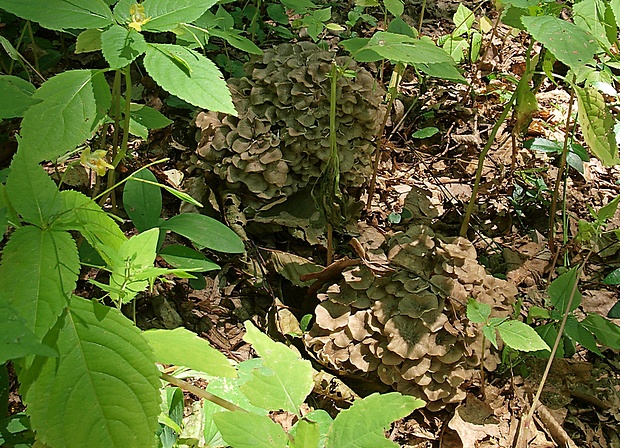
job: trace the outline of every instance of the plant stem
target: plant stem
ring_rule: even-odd
[[[228,401],[214,395],[183,380],[162,372],[160,376],[162,379],[174,385],[192,393],[195,395],[205,399],[214,403],[230,411],[248,412],[246,410]]]

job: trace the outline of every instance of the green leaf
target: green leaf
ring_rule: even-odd
[[[614,319],[620,319],[620,301],[617,301],[614,305],[609,311],[607,317]]]
[[[598,51],[602,52],[604,48],[608,50],[613,46],[608,38],[607,28],[612,24],[615,25],[612,19],[610,24],[606,23],[606,16],[609,12],[613,18],[610,8],[609,10],[605,1],[601,0],[583,0],[573,5],[573,20],[577,26],[591,33],[597,40],[602,48]],[[616,37],[613,41],[617,41]],[[616,30],[614,30],[614,35]]]
[[[421,139],[429,138],[435,135],[439,132],[439,129],[435,127],[425,127],[414,132],[411,136],[412,138]]]
[[[171,364],[186,367],[220,377],[233,377],[237,376],[236,370],[222,353],[211,347],[207,341],[199,337],[194,333],[183,328],[177,328],[173,330],[150,330],[143,332],[143,336],[153,349],[157,362],[164,364]]]
[[[525,148],[537,151],[550,153],[561,154],[562,150],[562,146],[556,141],[551,140],[543,138],[533,138],[525,141],[523,145]]]
[[[603,356],[598,347],[595,339],[593,335],[586,326],[583,325],[572,315],[567,318],[565,329],[565,334],[571,339],[590,351],[600,356]]]
[[[443,50],[435,45],[432,41],[424,39],[416,39],[400,34],[396,34],[385,32],[376,32],[370,40],[365,48],[375,52],[385,58],[393,61],[411,64],[429,64],[446,62],[454,64],[453,59]]]
[[[36,431],[38,440],[50,446],[69,448],[87,447],[94,448],[144,448],[156,446],[157,417],[160,412],[160,380],[151,348],[142,337],[137,327],[117,310],[74,296],[71,300],[70,310],[59,322],[59,332],[56,344],[60,357],[38,360],[40,365],[35,364],[31,370],[40,369],[40,373],[29,386],[24,397],[33,427]]]
[[[133,179],[143,179],[157,183],[157,179],[151,171],[147,169],[143,169],[132,176],[125,184],[123,191],[123,204],[126,212],[139,232],[141,232],[158,226],[160,217],[162,210],[162,197],[160,189],[157,185],[142,182]]]
[[[467,318],[471,321],[475,323],[482,324],[486,323],[491,313],[491,308],[489,305],[476,301],[472,298],[469,298],[467,306]]]
[[[404,12],[404,4],[402,0],[384,0],[384,4],[386,8],[392,15],[396,17],[400,17]]]
[[[295,440],[289,444],[289,448],[315,448],[320,446],[320,427],[318,423],[313,422],[303,419],[294,425],[294,435],[292,430],[291,432]]]
[[[6,184],[6,191],[8,198],[16,211],[20,214],[25,221],[40,226],[45,227],[60,210],[63,205],[56,185],[37,162],[31,160],[20,147],[11,164],[10,172]]]
[[[164,423],[165,426],[160,425],[159,437],[163,448],[173,448],[178,439],[178,435],[182,431],[181,427],[183,419],[184,405],[184,400],[183,391],[177,387],[167,387],[161,390],[162,396],[162,404],[161,402],[162,412],[158,419],[159,423]]]
[[[101,47],[104,57],[112,69],[119,69],[128,65],[141,55],[146,52],[147,44],[142,34],[133,29],[128,29],[118,25],[114,25],[101,33]]]
[[[620,201],[620,195],[617,196],[607,204],[599,209],[597,213],[597,220],[603,223],[612,218],[615,214],[618,208],[618,205]]]
[[[208,400],[204,400],[203,407],[204,418],[203,421],[203,435],[206,447],[224,447],[227,445],[223,441],[221,434],[217,428],[214,421],[213,416],[217,413],[221,412],[223,408]]]
[[[584,139],[591,150],[598,159],[606,166],[613,166],[619,162],[617,145],[613,130],[614,120],[606,105],[605,101],[602,95],[596,88],[589,86],[582,88],[573,85],[578,101],[578,121],[581,127]]]
[[[77,54],[96,51],[101,50],[102,43],[101,38],[102,31],[98,29],[88,29],[81,32],[77,37],[75,53]]]
[[[514,320],[509,320],[502,323],[496,327],[504,343],[515,350],[527,352],[531,351],[546,350],[550,350],[549,346],[546,343],[538,334],[535,330],[528,325],[522,322]]]
[[[81,0],[77,2],[70,0],[46,0],[44,7],[39,3],[26,0],[0,0],[0,8],[18,16],[38,23],[45,28],[57,30],[97,28],[103,28],[113,23],[114,21],[110,7],[102,0]]]
[[[548,292],[550,298],[553,305],[558,311],[562,312],[566,311],[567,305],[571,295],[576,279],[576,274],[579,267],[574,267],[558,277],[549,285]],[[578,307],[581,302],[582,296],[578,288],[576,288],[574,297],[569,312],[573,311]]]
[[[16,310],[39,340],[48,332],[67,305],[70,294],[74,290],[79,273],[79,262],[76,244],[69,233],[50,230],[42,230],[33,226],[26,226],[18,229],[12,234],[3,251],[2,264],[0,264],[0,295],[4,304],[11,306]]]
[[[130,116],[132,121],[140,125],[149,130],[152,129],[158,129],[166,127],[173,123],[173,121],[166,117],[160,112],[153,108],[140,104],[131,103],[130,106]],[[147,133],[146,137],[142,136],[145,140],[149,137]],[[130,132],[131,130],[131,122],[130,124]]]
[[[604,284],[611,285],[619,285],[620,283],[620,268],[613,270],[610,274],[607,275],[603,281]]]
[[[324,447],[327,439],[327,435],[330,429],[333,422],[332,418],[325,410],[321,409],[317,409],[310,412],[304,416],[304,420],[311,421],[309,422],[317,423],[319,427],[319,437],[320,435],[319,447]],[[294,436],[296,432],[296,424],[290,432]]]
[[[201,17],[205,12],[218,2],[215,0],[176,0],[172,2],[168,0],[146,0],[141,4],[144,8],[146,17],[151,19],[141,27],[146,31],[157,31],[161,32],[170,31],[176,28],[182,23],[189,23],[194,21]]]
[[[454,66],[452,62],[443,62],[441,63],[436,63],[426,64],[422,63],[414,64],[417,69],[430,76],[431,76],[459,83],[467,84],[467,81]]]
[[[8,360],[20,358],[31,355],[35,355],[55,357],[59,355],[52,348],[47,345],[40,343],[39,339],[28,327],[27,323],[19,316],[15,310],[3,303],[0,291],[0,365],[4,364]]]
[[[442,47],[453,59],[457,64],[461,62],[465,59],[465,55],[469,49],[469,43],[466,39],[459,37],[448,37],[443,44]]]
[[[197,52],[177,45],[163,44],[149,44],[144,59],[144,65],[149,74],[163,89],[195,106],[214,111],[218,111],[234,115],[238,115],[231,100],[231,95],[221,73],[214,63]],[[185,61],[187,67],[179,61]]]
[[[183,213],[173,217],[161,224],[160,228],[164,230],[169,230],[179,234],[189,239],[197,245],[216,251],[230,253],[243,253],[245,249],[243,242],[231,229],[214,219],[204,215],[192,213]]]
[[[2,98],[2,102],[0,102],[0,119],[19,117],[23,116],[24,112],[31,106],[38,103],[32,96],[36,89],[31,83],[21,78],[14,76],[2,75],[0,78],[0,98]]]
[[[394,393],[381,394],[375,393],[360,400],[356,400],[350,408],[342,411],[336,417],[328,434],[326,448],[380,448],[397,447],[397,444],[385,438],[384,431],[391,423],[408,415],[425,404],[422,400],[410,396],[406,396],[393,392]]]
[[[267,416],[258,415],[239,411],[233,412],[228,412],[216,413],[213,418],[224,440],[227,444],[236,448],[285,448],[288,444],[288,438],[281,426],[273,421]]]
[[[111,92],[102,71],[95,70],[71,70],[59,74],[49,79],[34,93],[33,99],[42,101],[30,107],[24,115],[21,131],[22,141],[20,146],[27,151],[32,161],[53,160],[78,146],[93,135],[106,115],[111,103]]]
[[[475,20],[475,17],[472,11],[466,7],[463,3],[459,3],[457,10],[453,17],[453,22],[456,27],[452,34],[454,36],[459,36],[467,33],[472,27]]]
[[[247,334],[243,337],[263,359],[263,366],[271,371],[267,373],[263,370],[256,369],[252,371],[252,378],[240,386],[241,389],[253,405],[269,410],[284,410],[298,415],[300,407],[313,387],[313,370],[309,361],[300,359],[298,354],[285,345],[272,340],[266,335],[260,332],[249,320],[245,324]]]
[[[257,46],[250,40],[240,35],[240,31],[234,30],[227,30],[209,29],[209,35],[215,37],[221,38],[227,41],[229,44],[238,49],[246,52],[250,54],[262,55],[263,53],[261,49]]]
[[[589,313],[581,323],[588,331],[592,333],[601,344],[616,350],[620,350],[620,327],[609,320],[595,313]]]
[[[557,59],[575,70],[589,63],[594,63],[594,55],[598,50],[598,46],[594,37],[592,34],[571,23],[553,16],[545,15],[536,17],[528,16],[521,17],[521,21],[533,38],[545,45]]]
[[[168,263],[176,268],[185,269],[193,269],[201,272],[205,272],[215,270],[219,270],[220,266],[207,259],[203,254],[188,247],[181,245],[171,245],[161,249],[158,254]]]
[[[496,326],[484,325],[482,328],[483,335],[488,339],[495,348],[498,349],[497,337]]]

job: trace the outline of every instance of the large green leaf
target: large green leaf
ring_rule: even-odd
[[[583,0],[573,5],[573,19],[576,25],[590,32],[597,40],[602,48],[598,51],[603,52],[603,49],[609,50],[613,43],[617,42],[617,38],[615,34],[617,30],[612,10],[604,0]]]
[[[40,441],[52,447],[75,448],[146,448],[156,446],[157,417],[160,412],[160,380],[151,348],[142,337],[139,330],[117,310],[74,296],[71,301],[70,311],[59,320],[56,348],[60,354],[59,358],[38,359],[26,375],[28,387],[24,397],[33,427]],[[28,376],[39,369],[38,376],[34,379]]]
[[[21,78],[14,76],[2,75],[0,78],[0,98],[2,98],[2,102],[0,102],[0,119],[19,117],[32,105],[39,102],[31,98],[36,89],[31,83]]]
[[[592,34],[571,23],[553,16],[544,15],[535,17],[529,16],[525,16],[521,18],[522,22],[532,37],[546,46],[556,58],[573,69],[577,70],[586,64],[594,62],[593,56],[598,50],[598,46],[596,40]]]
[[[571,339],[590,351],[600,356],[603,356],[598,347],[594,336],[587,327],[583,325],[571,314],[566,321],[565,334]]]
[[[373,394],[361,400],[356,400],[349,409],[341,411],[335,419],[328,434],[327,448],[386,448],[397,447],[397,444],[385,438],[384,434],[385,428],[394,421],[402,418],[408,415],[416,409],[424,406],[424,402],[416,398],[395,393]]]
[[[214,219],[204,215],[193,213],[185,213],[174,216],[159,226],[165,230],[169,230],[179,234],[189,239],[198,245],[204,247],[217,251],[231,253],[243,253],[245,249],[242,241],[232,230],[220,222]]]
[[[578,267],[573,267],[573,268],[559,276],[549,285],[548,292],[549,296],[554,307],[561,312],[565,312],[575,284]],[[582,296],[578,288],[576,288],[569,312],[573,311],[581,304]]]
[[[158,253],[166,262],[176,268],[197,270],[200,272],[205,272],[215,270],[219,270],[220,266],[207,259],[202,253],[183,245],[170,245],[161,249]]]
[[[595,313],[589,313],[581,323],[586,329],[592,333],[601,344],[616,350],[620,350],[620,327],[609,320]]]
[[[408,36],[386,32],[376,32],[370,40],[365,48],[373,51],[385,58],[394,61],[412,64],[421,63],[430,64],[446,62],[454,64],[453,59],[442,49],[438,47],[430,40],[412,38]]]
[[[119,69],[128,65],[146,51],[147,45],[146,41],[140,33],[133,29],[129,29],[116,25],[114,25],[101,33],[101,47],[104,57],[112,69]]]
[[[236,370],[222,353],[211,347],[207,341],[199,337],[194,333],[184,328],[177,328],[173,330],[164,330],[158,329],[145,331],[143,335],[154,351],[156,360],[161,363],[183,366],[219,377],[237,377]]]
[[[73,149],[92,136],[106,115],[111,103],[111,93],[103,72],[95,70],[72,70],[58,74],[44,83],[34,94],[32,98],[41,102],[30,107],[24,115],[21,131],[22,141],[21,146],[34,161],[51,160]]]
[[[259,356],[263,358],[263,366],[271,371],[267,373],[260,369],[253,370],[251,379],[240,386],[241,389],[253,405],[269,410],[284,410],[297,414],[301,405],[313,387],[313,370],[309,361],[300,359],[298,354],[285,345],[272,340],[266,335],[260,332],[250,321],[246,321],[245,325],[247,333],[244,337],[245,341],[250,343]]]
[[[10,201],[14,208],[22,217],[25,221],[42,227],[46,226],[62,207],[62,202],[56,185],[37,162],[30,160],[25,152],[20,147],[11,164],[10,172],[6,184],[6,192]]]
[[[167,0],[145,0],[142,4],[144,8],[146,17],[151,19],[142,28],[146,31],[170,31],[178,27],[180,23],[190,23],[201,17],[209,8],[217,3],[217,0],[177,0],[173,1]]]
[[[67,305],[69,296],[74,289],[79,273],[79,262],[77,249],[74,241],[69,233],[50,230],[42,230],[33,226],[27,226],[18,229],[12,234],[3,251],[2,264],[0,264],[0,294],[5,304],[13,307],[25,321],[32,332],[40,339],[48,332]]]
[[[514,320],[509,320],[502,323],[496,327],[504,343],[513,349],[525,352],[543,350],[550,350],[549,346],[545,342],[532,327],[522,322]]]
[[[50,356],[57,356],[57,354],[50,346],[40,343],[39,340],[29,328],[25,321],[19,316],[15,310],[3,303],[3,301],[0,297],[0,365],[4,364],[7,360],[15,359],[31,355]]]
[[[614,130],[614,119],[608,109],[602,94],[594,86],[589,86],[582,88],[578,86],[574,86],[578,102],[578,121],[581,127],[584,139],[591,150],[598,159],[606,166],[612,166],[619,163],[618,152]]]
[[[288,446],[288,437],[280,425],[276,423],[267,416],[253,414],[240,411],[233,412],[229,412],[216,413],[213,418],[226,443],[235,448],[284,448]]]
[[[141,232],[156,227],[159,222],[159,218],[162,211],[162,195],[159,186],[143,182],[133,179],[143,179],[151,182],[158,183],[157,179],[151,171],[147,169],[142,169],[126,182],[123,191],[123,204],[126,212],[139,232]]]
[[[0,7],[20,17],[40,23],[45,28],[56,30],[98,28],[106,27],[114,22],[111,10],[103,0],[82,0],[78,2],[70,0],[45,0],[45,4],[29,0],[0,0]]]
[[[146,141],[148,138],[148,131],[151,129],[158,129],[163,128],[171,124],[173,121],[164,116],[162,113],[153,108],[140,104],[131,103],[130,108],[130,123],[129,130],[132,134],[140,137]]]
[[[231,95],[219,69],[208,59],[195,51],[177,45],[165,44],[149,44],[144,59],[144,65],[150,76],[165,90],[195,106],[214,111],[218,111],[235,115],[237,114],[231,99]]]

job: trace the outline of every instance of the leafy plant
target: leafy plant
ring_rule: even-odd
[[[453,32],[439,39],[438,43],[454,59],[457,64],[465,60],[469,62],[476,62],[480,55],[483,33],[491,30],[490,22],[488,18],[484,17],[479,20],[480,31],[474,27],[476,20],[475,13],[461,3],[459,3],[457,10],[453,16],[453,21],[455,28]]]

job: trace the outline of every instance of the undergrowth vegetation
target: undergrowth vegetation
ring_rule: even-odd
[[[0,441],[2,446],[73,447],[369,447],[396,446],[384,433],[391,424],[424,406],[436,411],[464,399],[463,382],[479,381],[503,359],[508,366],[525,353],[542,358],[571,357],[579,345],[601,357],[605,348],[620,350],[620,328],[609,318],[620,318],[620,301],[605,315],[579,312],[581,275],[593,253],[618,232],[608,226],[618,207],[620,196],[579,222],[577,235],[568,235],[565,179],[570,168],[582,174],[590,153],[606,167],[617,166],[620,126],[608,99],[616,97],[620,0],[583,0],[572,4],[527,0],[502,1],[494,20],[460,3],[452,18],[453,30],[434,40],[422,33],[423,6],[418,24],[412,24],[402,0],[358,0],[345,8],[317,1],[117,0],[48,1],[0,0],[0,42],[5,52],[0,59],[0,117],[17,149],[0,173]],[[505,94],[501,112],[480,153],[471,195],[458,236],[443,237],[424,226],[411,226],[368,249],[356,247],[360,262],[339,261],[338,235],[345,235],[373,204],[387,127],[397,125],[394,112],[403,79],[472,87],[478,65],[501,22],[524,34],[529,45],[522,75]],[[308,317],[274,308],[291,322],[278,343],[246,321],[244,338],[258,357],[240,361],[217,350],[188,329],[140,329],[136,324],[136,301],[161,283],[183,282],[199,291],[206,286],[205,272],[218,271],[224,263],[238,263],[245,274],[254,245],[246,230],[245,216],[266,217],[288,200],[317,218],[315,229],[301,237],[326,247],[326,265],[284,274],[298,288],[313,278],[321,304]],[[525,177],[511,199],[520,219],[529,205],[549,209],[549,248],[575,241],[588,253],[578,264],[565,257],[547,291],[548,305],[522,309],[515,288],[485,272],[468,240],[486,158],[499,130],[511,120],[514,144],[559,157],[554,191],[534,176]],[[175,122],[141,98],[145,79],[166,96],[166,110],[190,110],[200,131],[199,156],[181,156],[201,182],[215,179],[227,192],[239,193],[236,216],[228,214],[227,197],[218,190],[199,198],[157,175],[169,158],[145,161],[134,145]],[[399,391],[368,394],[343,411],[330,413],[307,406],[322,365],[347,374],[379,379]],[[544,77],[570,94],[563,141],[540,138],[521,143],[537,106],[536,93]],[[184,420],[184,390],[203,399]],[[9,392],[19,393],[25,412],[8,412]],[[74,173],[88,173],[88,189],[71,188]],[[169,214],[164,199],[182,201],[187,212]],[[417,139],[432,139],[440,130],[427,126],[411,135]],[[275,417],[280,413],[292,416],[292,427],[283,427]],[[620,269],[605,278],[607,285],[620,285]],[[221,215],[200,213],[206,198]],[[562,242],[556,241],[556,216],[561,216]],[[391,224],[414,217],[391,213]],[[277,225],[294,227],[291,213]],[[296,39],[302,43],[272,44]],[[365,205],[359,192],[367,189]]]

